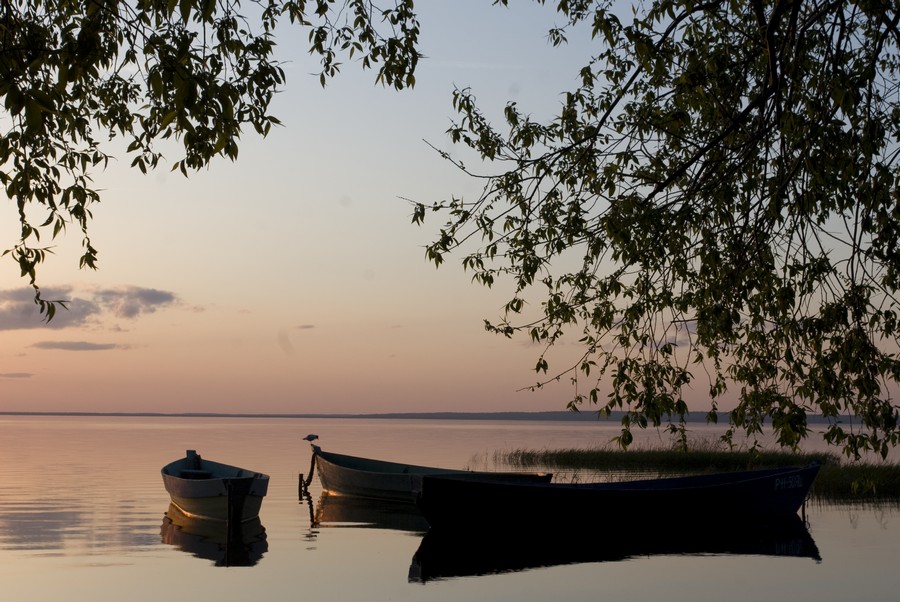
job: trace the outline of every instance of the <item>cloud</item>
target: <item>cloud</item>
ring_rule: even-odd
[[[90,317],[98,312],[99,308],[96,304],[86,299],[76,298],[69,287],[54,289],[42,289],[42,298],[47,301],[56,300],[62,300],[66,302],[66,309],[58,309],[52,321],[47,322],[39,312],[39,308],[34,302],[34,291],[29,288],[23,288],[0,291],[0,330],[8,330],[38,328],[59,329],[82,325],[88,321]]]
[[[0,373],[0,379],[22,379],[31,378],[33,375],[33,373],[23,372],[15,372],[11,373]]]
[[[82,291],[75,291],[73,287],[42,288],[42,299],[47,300],[61,300],[65,302],[65,309],[59,308],[49,322],[40,315],[38,307],[34,302],[34,290],[27,288],[0,290],[0,330],[33,329],[40,328],[57,330],[79,326],[98,321],[107,315],[122,319],[135,319],[144,314],[154,313],[158,310],[178,303],[178,297],[173,293],[156,289],[128,286],[124,287]]]
[[[95,293],[95,299],[103,307],[117,317],[122,318],[133,319],[142,314],[154,313],[158,308],[173,304],[178,300],[173,293],[156,289],[139,288],[134,286],[100,290]]]
[[[45,341],[36,343],[30,346],[37,348],[48,350],[83,351],[90,351],[107,350],[121,348],[128,348],[112,343],[94,343],[82,341]]]
[[[308,324],[303,324],[305,325],[301,325],[294,327],[299,330],[303,330],[314,329],[316,325]]]

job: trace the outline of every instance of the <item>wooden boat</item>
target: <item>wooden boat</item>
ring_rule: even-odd
[[[700,519],[710,521],[728,518],[743,519],[795,515],[802,505],[819,470],[819,463],[806,466],[622,482],[578,484],[548,483],[517,483],[455,478],[451,475],[426,475],[419,477],[417,504],[431,527],[488,525],[492,528],[527,525],[542,516],[552,524],[600,525],[617,520],[657,521],[670,518],[678,520]]]
[[[414,504],[416,499],[414,483],[419,478],[425,475],[436,475],[451,476],[462,479],[474,476],[484,481],[495,481],[529,483],[549,482],[553,475],[548,473],[501,472],[483,472],[438,468],[391,462],[334,453],[322,450],[318,445],[312,444],[315,465],[323,490],[331,493],[376,499],[400,501]]]
[[[185,457],[167,464],[161,471],[164,484],[173,504],[185,514],[190,517],[224,521],[247,521],[258,517],[263,498],[267,493],[269,475],[204,459],[194,450],[187,450]]]
[[[819,562],[821,555],[805,523],[797,514],[775,519],[755,521],[736,516],[733,521],[683,521],[678,518],[635,520],[597,519],[598,528],[585,530],[579,527],[564,529],[543,523],[499,533],[493,529],[431,529],[425,535],[411,561],[408,578],[410,582],[426,582],[443,579],[522,571],[553,566],[588,563],[631,561],[660,556],[752,556],[804,558]]]
[[[216,566],[252,566],[258,563],[268,549],[266,532],[258,517],[243,522],[233,523],[196,518],[186,515],[175,503],[171,503],[164,516],[160,533],[162,542],[175,547],[196,557],[214,561]]]

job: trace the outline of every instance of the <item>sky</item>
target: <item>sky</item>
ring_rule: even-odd
[[[549,8],[520,3],[508,9],[480,0],[419,3],[423,59],[418,67],[415,89],[399,92],[374,85],[374,74],[348,62],[324,90],[317,84],[316,65],[306,54],[306,32],[288,28],[279,35],[277,57],[286,62],[287,82],[272,108],[284,125],[263,139],[247,131],[236,163],[221,158],[188,179],[164,167],[146,176],[131,168],[124,155],[94,178],[103,200],[94,208],[90,236],[99,253],[99,271],[78,269],[81,240],[77,227],[55,242],[55,253],[38,274],[45,298],[69,299],[69,308],[47,324],[38,318],[30,289],[7,256],[0,267],[0,411],[335,413],[458,411],[540,411],[564,409],[573,392],[566,380],[536,392],[521,389],[537,382],[534,366],[542,350],[523,339],[508,339],[485,332],[482,321],[497,318],[510,290],[505,284],[489,290],[473,283],[453,256],[439,270],[425,260],[424,250],[443,221],[432,216],[423,227],[411,225],[411,199],[428,203],[454,196],[476,197],[480,188],[428,145],[456,154],[445,133],[452,117],[451,94],[455,86],[472,88],[482,107],[498,118],[509,99],[537,118],[550,117],[592,50],[586,39],[555,49],[546,40],[547,29],[561,21]],[[0,231],[5,249],[15,242],[15,205],[7,202]],[[561,367],[581,350],[574,344],[560,346],[550,367]]]

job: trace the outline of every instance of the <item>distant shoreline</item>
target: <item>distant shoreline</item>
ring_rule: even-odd
[[[228,418],[278,418],[301,419],[418,419],[441,420],[479,420],[584,421],[607,421],[614,418],[599,417],[596,412],[549,411],[545,412],[414,412],[392,413],[227,413],[201,412],[167,413],[157,412],[74,412],[0,411],[0,416],[110,417],[117,417]]]
[[[433,420],[491,420],[514,421],[598,422],[619,422],[624,412],[614,412],[609,416],[599,416],[596,411],[586,412],[556,411],[528,412],[424,412],[339,414],[317,413],[212,413],[196,412],[174,413],[136,412],[66,412],[0,411],[0,416],[44,416],[67,417],[148,417],[171,418],[275,418],[298,419],[352,419]],[[687,415],[686,423],[707,423],[705,411]],[[812,415],[808,417],[808,424],[824,424],[829,422],[823,416]],[[718,424],[728,425],[728,412],[718,412]]]

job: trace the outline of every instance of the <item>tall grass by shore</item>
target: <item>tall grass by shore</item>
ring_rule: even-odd
[[[734,451],[715,449],[707,444],[685,451],[676,451],[668,449],[630,449],[626,451],[611,449],[514,450],[496,453],[494,463],[519,469],[575,472],[606,473],[613,478],[617,475],[647,475],[651,477],[771,468],[783,466],[800,466],[818,462],[823,465],[811,491],[812,497],[827,501],[876,501],[900,503],[900,464],[887,462],[879,463],[850,461],[831,453],[794,453],[787,451],[762,451],[758,450]]]

